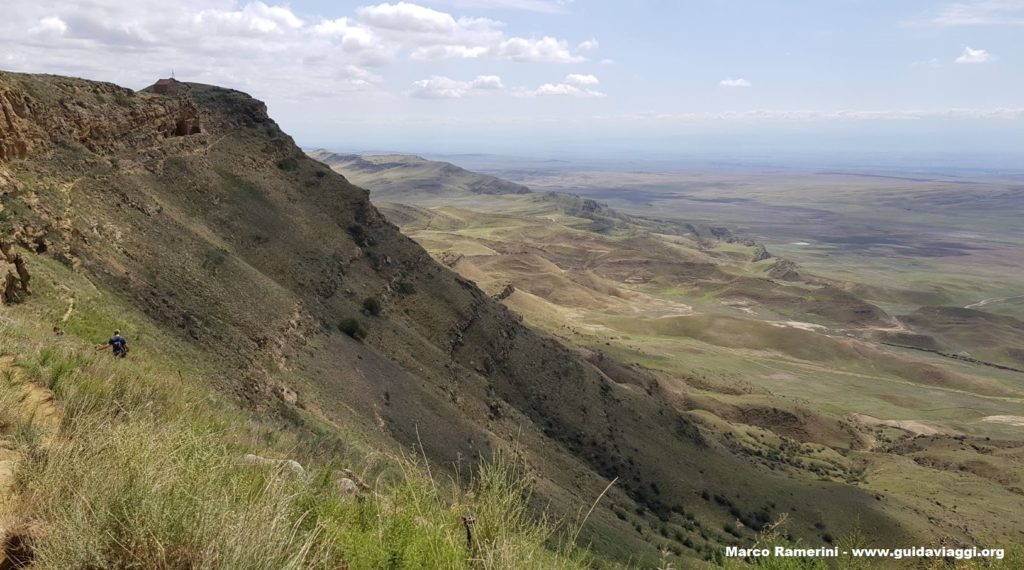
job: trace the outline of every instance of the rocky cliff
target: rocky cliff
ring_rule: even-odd
[[[15,87],[9,84],[0,86],[0,159],[24,158],[44,151],[54,144],[73,141],[96,153],[113,152],[155,144],[159,139],[200,133],[202,129],[198,108],[186,99],[150,96],[111,84],[68,80],[41,91]]]

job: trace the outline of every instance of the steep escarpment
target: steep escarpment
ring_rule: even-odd
[[[488,457],[495,449],[517,449],[526,459],[537,482],[539,500],[563,515],[572,515],[599,494],[611,478],[619,479],[585,530],[606,555],[653,559],[663,547],[688,558],[709,556],[720,544],[749,542],[758,528],[753,523],[726,535],[716,529],[738,517],[765,522],[787,511],[796,521],[792,534],[819,543],[824,531],[840,534],[856,519],[891,542],[904,536],[888,506],[856,488],[831,482],[790,480],[705,438],[702,425],[639,370],[620,366],[612,376],[555,340],[535,332],[473,284],[440,265],[389,222],[369,202],[368,193],[309,157],[268,117],[265,105],[237,91],[184,83],[170,93],[131,93],[109,85],[62,78],[0,74],[0,86],[11,100],[21,101],[15,128],[4,131],[13,151],[1,161],[5,232],[12,235],[33,228],[34,255],[52,256],[112,291],[179,338],[204,351],[224,367],[220,388],[258,410],[304,425],[359,425],[387,439],[421,448],[438,466],[450,467]]]

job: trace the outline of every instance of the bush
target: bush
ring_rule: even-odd
[[[397,293],[404,295],[411,295],[416,293],[416,288],[412,283],[405,281],[400,281],[395,284],[395,289]]]
[[[300,165],[297,159],[293,157],[288,157],[278,161],[277,164],[278,168],[285,171],[293,171],[298,170]]]
[[[338,326],[341,331],[352,338],[361,341],[365,339],[367,335],[367,330],[359,320],[354,318],[345,318],[340,322]]]
[[[358,224],[352,224],[347,227],[346,231],[358,246],[363,247],[370,245],[370,241],[367,235],[366,235],[364,227]]]
[[[365,313],[371,316],[379,316],[381,313],[383,308],[380,302],[377,298],[369,297],[364,300],[363,305],[364,314]]]

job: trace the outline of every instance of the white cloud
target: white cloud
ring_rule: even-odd
[[[213,9],[201,11],[194,16],[194,21],[198,27],[204,27],[215,33],[246,33],[259,34],[282,33],[289,30],[295,30],[304,26],[304,22],[292,13],[290,9],[280,6],[270,6],[258,1],[247,4],[240,10],[227,10]]]
[[[575,63],[585,61],[584,57],[572,54],[568,48],[566,41],[546,36],[539,39],[531,39],[516,37],[504,39],[489,52],[497,57],[519,62]]]
[[[345,53],[353,56],[365,64],[379,64],[394,58],[396,47],[389,44],[367,27],[346,17],[333,20],[325,20],[312,27],[312,32],[314,36],[324,39],[339,47]]]
[[[500,77],[495,75],[488,75],[486,76],[482,75],[477,77],[471,82],[471,86],[473,89],[484,90],[500,90],[505,88]]]
[[[247,91],[258,97],[286,103],[301,100],[335,97],[339,92],[384,91],[382,66],[397,60],[489,59],[531,63],[575,63],[585,59],[568,40],[551,36],[526,37],[512,33],[504,23],[475,14],[455,15],[409,2],[376,3],[326,19],[293,10],[282,0],[95,0],[64,2],[55,0],[0,0],[0,61],[6,69],[91,77],[140,88],[175,70],[182,80],[219,84]],[[468,93],[504,90],[501,79],[491,74],[468,81]],[[427,84],[422,93],[444,93],[445,85]],[[455,84],[454,93],[465,93],[467,89]]]
[[[599,84],[599,81],[597,77],[593,75],[574,74],[570,74],[565,77],[564,82],[567,84],[585,87],[595,86]]]
[[[468,59],[488,58],[530,63],[577,63],[586,59],[573,51],[566,40],[547,36],[536,38],[510,36],[505,33],[503,23],[487,18],[455,17],[447,13],[407,2],[399,2],[395,4],[384,3],[357,9],[358,21],[398,49],[407,50],[411,58],[417,60]]]
[[[460,8],[483,9],[503,9],[529,11],[543,13],[565,13],[566,11],[564,6],[569,3],[564,0],[549,1],[547,0],[437,0],[438,2],[453,6]]]
[[[433,76],[428,79],[420,80],[413,82],[413,90],[409,92],[409,96],[417,98],[430,99],[456,99],[488,92],[501,90],[505,87],[500,77],[492,75],[481,75],[470,81],[461,81],[443,76]]]
[[[349,65],[344,68],[344,76],[349,80],[352,85],[359,86],[369,86],[381,83],[384,77],[356,65]]]
[[[29,33],[34,35],[39,34],[48,34],[63,35],[67,30],[67,24],[57,16],[47,16],[39,19],[37,24],[33,27],[29,29]]]
[[[514,94],[521,97],[534,97],[559,96],[585,98],[599,98],[606,97],[606,94],[593,88],[599,84],[598,78],[592,75],[570,74],[564,78],[563,82],[555,84],[551,83],[544,84],[532,90],[526,89],[520,89]]]
[[[374,33],[367,28],[351,22],[348,18],[343,17],[335,20],[326,20],[314,26],[312,31],[316,34],[327,37],[332,37],[339,40],[346,49],[355,50],[364,49],[372,46],[375,41]]]
[[[433,32],[445,34],[454,32],[459,27],[459,23],[449,14],[406,2],[400,2],[394,5],[385,3],[373,6],[364,6],[357,10],[360,20],[370,26],[389,29],[404,32]]]
[[[720,86],[730,88],[748,88],[752,86],[751,82],[745,79],[741,78],[728,78],[720,81],[719,84]]]
[[[991,60],[991,54],[983,49],[974,49],[966,45],[961,55],[955,59],[955,63],[960,64],[979,64],[987,62]]]
[[[415,60],[420,60],[463,59],[473,59],[485,57],[491,52],[487,46],[445,45],[430,45],[415,48],[410,54],[410,57]]]
[[[942,27],[1005,25],[1024,25],[1024,0],[988,0],[984,1],[954,3],[947,6],[937,15],[927,20],[927,24]]]
[[[587,51],[594,50],[599,48],[599,44],[598,40],[592,38],[582,42],[577,45],[577,50],[582,51]]]

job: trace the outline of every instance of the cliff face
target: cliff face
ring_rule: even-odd
[[[771,513],[794,512],[802,522],[794,534],[813,540],[823,501],[896,541],[902,532],[869,494],[839,484],[790,481],[705,442],[699,426],[645,374],[624,366],[611,376],[577,352],[535,332],[471,283],[438,264],[371,206],[367,193],[307,156],[267,117],[265,105],[237,91],[184,83],[171,94],[134,93],[115,86],[72,79],[2,73],[0,87],[4,109],[0,182],[4,208],[3,229],[36,251],[77,267],[86,276],[143,309],[150,318],[224,362],[223,388],[258,408],[292,417],[314,415],[328,424],[359,422],[401,443],[420,445],[436,463],[446,466],[487,456],[496,448],[517,447],[529,462],[541,496],[559,514],[571,516],[597,496],[611,477],[620,479],[587,528],[609,552],[627,557],[638,551],[654,557],[665,542],[612,510],[648,524],[683,529],[693,517],[717,527],[736,517],[727,504]],[[364,343],[352,338],[337,326],[355,319],[368,332]],[[729,497],[721,502],[703,500],[701,495]]]
[[[76,142],[93,152],[106,153],[152,145],[160,139],[200,133],[201,125],[198,107],[184,99],[173,99],[142,94],[111,84],[66,80],[34,89],[28,84],[0,84],[0,160],[22,158],[44,151],[53,144],[61,142]]]
[[[0,112],[2,112],[2,121],[0,121],[0,159],[24,158],[33,147],[41,143],[43,139],[42,134],[34,123],[29,120],[32,99],[23,93],[15,91],[7,87],[2,87],[0,91]]]

